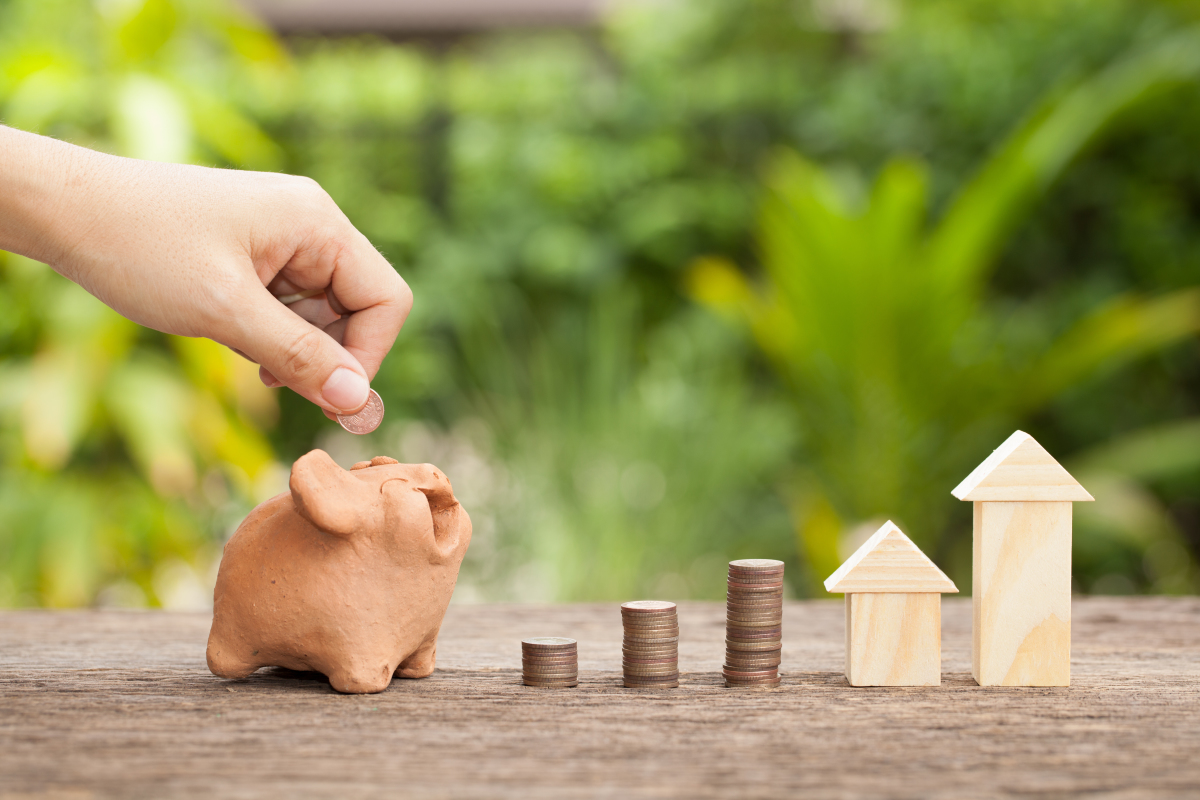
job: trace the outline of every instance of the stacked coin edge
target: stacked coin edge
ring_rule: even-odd
[[[679,685],[678,656],[678,618],[676,604],[664,601],[632,601],[621,606],[623,628],[622,663],[625,688],[674,688]]]
[[[726,658],[722,671],[727,687],[772,687],[780,685],[778,670],[781,660],[782,636],[783,562],[765,559],[732,560],[729,565],[727,603]]]
[[[536,637],[522,641],[522,676],[524,685],[545,688],[565,688],[578,686],[578,665],[577,642],[573,639],[554,637]]]

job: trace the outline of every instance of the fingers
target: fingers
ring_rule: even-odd
[[[273,376],[264,368],[260,367],[259,372],[260,380],[269,388],[278,388],[285,385]],[[331,421],[338,421],[338,416],[334,412],[321,408],[322,413]]]
[[[302,313],[298,314],[312,324],[323,329],[326,334],[339,344],[343,342],[347,320],[339,316],[333,316],[332,322],[327,321],[332,315],[328,305],[325,305],[324,310],[318,310],[311,314]],[[284,384],[280,381],[265,368],[260,365],[259,376],[261,381],[270,388],[276,388]],[[292,308],[294,314],[296,310],[294,306],[300,304],[294,304]],[[234,349],[240,355],[247,357],[242,353]]]
[[[351,227],[344,246],[329,248],[326,242],[318,242],[296,254],[280,274],[270,285],[273,292],[295,290],[300,293],[303,287],[323,288],[325,293],[293,301],[289,308],[312,324],[323,329],[339,342],[365,369],[368,377],[373,378],[392,346],[412,306],[412,293],[403,279],[360,233]]]
[[[324,294],[320,294],[299,300],[286,305],[290,310],[316,327],[324,329],[341,318],[341,314],[335,310]]]
[[[338,252],[330,282],[331,292],[327,293],[328,302],[335,311],[348,312],[341,340],[345,348],[363,365],[369,376],[374,377],[383,359],[389,352],[412,307],[412,293],[405,281],[363,235],[354,230],[348,244]]]
[[[270,372],[260,365],[259,368],[259,377],[261,382],[269,388],[276,388],[283,385],[282,382],[275,378]]]
[[[281,254],[284,265],[271,267],[272,257],[255,255],[256,273],[271,288],[258,294],[245,325],[247,334],[257,342],[242,348],[263,367],[259,375],[267,385],[287,385],[322,407],[328,416],[358,412],[366,402],[368,385],[391,348],[412,306],[412,293],[401,277],[314,182],[303,183],[301,217],[311,222],[301,240],[282,251],[268,236],[251,249],[259,254]],[[283,297],[291,304],[288,308],[271,296]]]
[[[273,378],[331,413],[352,414],[362,409],[368,397],[369,377],[362,364],[332,337],[282,305],[260,284],[248,290],[244,305],[232,323],[236,338],[227,344],[241,350],[261,365],[260,375],[266,383]]]

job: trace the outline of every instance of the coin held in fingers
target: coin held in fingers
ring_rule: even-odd
[[[358,413],[351,415],[337,415],[338,422],[348,432],[361,435],[370,433],[378,427],[384,417],[384,405],[378,393],[370,388],[366,405]]]

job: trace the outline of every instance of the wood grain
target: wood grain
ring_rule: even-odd
[[[855,593],[846,595],[846,677],[851,686],[939,686],[941,681],[941,597],[940,593],[922,592],[918,593]]]
[[[973,580],[974,594],[973,675],[981,686],[1070,686],[1071,616],[1071,542],[1072,502],[975,502],[974,507]]]
[[[1084,794],[1111,800],[1195,796],[1200,768],[1200,600],[1194,598],[1076,599],[1074,620],[1073,685],[1069,688],[979,688],[970,676],[971,610],[967,600],[943,599],[943,685],[925,688],[849,688],[844,677],[844,609],[838,601],[787,603],[784,613],[783,686],[772,690],[730,690],[720,684],[725,612],[722,604],[680,604],[682,686],[666,691],[620,689],[621,623],[616,604],[545,607],[452,605],[439,643],[438,670],[427,680],[399,680],[379,696],[340,696],[316,675],[265,670],[240,683],[216,679],[204,666],[208,617],[199,614],[22,611],[0,614],[0,798],[67,798],[729,798],[1053,798]],[[575,690],[541,690],[520,686],[520,637],[565,634],[579,639],[581,685]]]
[[[1090,501],[1094,499],[1037,441],[1024,432],[1016,431],[952,491],[952,496],[965,501]]]
[[[931,592],[957,593],[957,587],[894,523],[888,521],[879,529],[823,583],[829,593]]]

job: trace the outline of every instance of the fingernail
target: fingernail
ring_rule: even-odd
[[[280,381],[264,368],[260,367],[259,372],[259,377],[263,384],[269,388],[277,388],[283,385],[281,381]]]
[[[339,367],[327,380],[322,388],[322,396],[326,403],[344,414],[352,413],[362,408],[368,399],[369,383],[365,377],[347,368]]]

